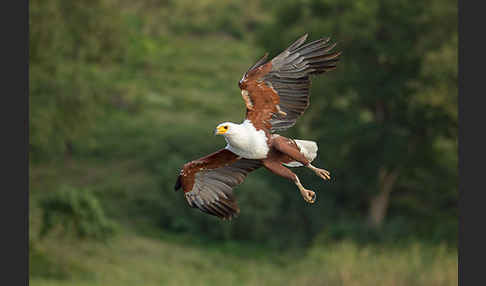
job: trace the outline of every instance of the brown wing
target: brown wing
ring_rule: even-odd
[[[233,194],[232,189],[243,182],[247,175],[252,171],[259,168],[261,164],[260,160],[253,160],[241,158],[225,148],[200,159],[185,164],[177,180],[175,187],[176,192],[182,186],[187,201],[190,206],[212,215],[225,219],[230,219],[238,214],[240,211]]]
[[[265,63],[267,54],[248,70],[240,81],[239,86],[242,90],[242,94],[247,106],[247,117],[257,129],[267,129],[273,132],[284,130],[294,125],[298,117],[303,114],[309,105],[309,91],[311,82],[309,76],[315,74],[320,74],[335,69],[341,52],[330,52],[337,44],[331,44],[328,37],[304,44],[309,35],[305,34],[272,60]]]

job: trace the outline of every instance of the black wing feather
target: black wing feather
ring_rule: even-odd
[[[261,167],[261,160],[240,159],[239,160],[227,166],[215,169],[201,171],[195,175],[195,182],[192,190],[185,194],[187,201],[192,208],[197,208],[206,213],[225,219],[230,219],[238,215],[240,211],[233,194],[232,189],[243,182],[247,175],[252,171]]]
[[[303,114],[309,105],[310,75],[325,73],[335,68],[340,56],[341,52],[330,52],[336,45],[336,43],[330,44],[330,38],[323,38],[304,44],[308,35],[306,34],[296,41],[280,54],[271,60],[272,68],[270,72],[262,78],[266,84],[274,88],[280,97],[280,109],[286,113],[286,116],[277,115],[273,115],[270,121],[272,127],[270,132],[275,132],[285,130],[293,126],[296,122],[297,118]],[[261,60],[257,64],[262,65]]]

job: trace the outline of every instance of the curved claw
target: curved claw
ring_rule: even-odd
[[[316,200],[316,193],[314,193],[311,199],[310,203],[314,203]]]
[[[325,180],[329,180],[331,179],[330,174],[330,172],[324,169],[317,168],[314,170],[316,174],[320,177]]]
[[[279,117],[283,118],[288,115],[287,114],[287,113],[281,110],[280,106],[278,105],[276,105],[277,113]]]
[[[329,180],[331,179],[330,174],[331,173],[325,170],[322,170],[322,172],[319,172],[319,176],[325,180]]]
[[[304,190],[302,193],[302,195],[305,201],[312,204],[313,203],[316,201],[316,193],[312,191],[308,190]]]

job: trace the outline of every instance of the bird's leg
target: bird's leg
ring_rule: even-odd
[[[331,178],[330,176],[330,172],[324,169],[318,168],[314,166],[311,164],[307,165],[307,167],[313,171],[320,177],[325,180],[329,180]]]
[[[279,135],[272,138],[272,146],[279,151],[287,155],[294,160],[298,162],[299,162],[305,166],[309,166],[310,162],[304,155],[296,145],[290,140],[289,139]]]
[[[310,203],[314,203],[316,200],[316,196],[315,192],[312,191],[304,188],[299,179],[297,175],[295,178],[295,183],[297,186],[302,196],[306,202]]]
[[[294,160],[302,164],[316,173],[320,177],[325,180],[330,180],[330,172],[324,169],[318,168],[312,165],[308,159],[300,152],[299,148],[290,143],[290,140],[282,136],[278,136],[273,139],[273,146],[282,153],[286,154]]]
[[[297,175],[284,166],[280,162],[273,160],[266,159],[262,161],[263,165],[270,171],[278,175],[288,179],[294,182],[297,186],[302,196],[306,202],[310,203],[314,203],[316,200],[316,195],[313,191],[305,189],[301,183]]]

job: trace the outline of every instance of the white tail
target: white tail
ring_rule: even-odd
[[[301,153],[304,154],[305,158],[309,160],[311,162],[314,160],[317,155],[318,147],[316,142],[307,140],[294,140],[297,145],[299,148]],[[299,167],[303,166],[300,162],[292,161],[294,162],[285,163],[284,165],[288,167]]]

